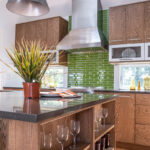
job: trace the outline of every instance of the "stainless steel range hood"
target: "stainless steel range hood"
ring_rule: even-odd
[[[100,0],[72,0],[72,29],[69,33],[69,34],[65,36],[63,40],[59,42],[56,48],[59,50],[65,50],[82,48],[95,47],[103,47],[103,43],[100,37],[98,26],[98,11],[101,9]]]

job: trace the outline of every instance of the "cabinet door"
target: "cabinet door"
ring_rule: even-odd
[[[44,46],[48,45],[47,40],[47,20],[38,20],[40,21],[36,21],[35,24],[35,30],[36,30],[34,39],[41,42],[41,44],[45,45]]]
[[[136,129],[135,134],[136,132],[135,139],[135,144],[143,145],[146,146],[150,146],[150,126],[148,125],[144,125],[136,124],[136,126],[135,131]]]
[[[35,22],[27,22],[29,23],[25,23],[25,37],[24,35],[25,40],[30,41],[36,40],[36,29]]]
[[[15,44],[17,48],[17,44],[19,44],[24,37],[25,39],[25,24],[24,23],[22,24],[17,24],[16,27],[16,35]]]
[[[109,44],[111,45],[118,44],[122,44],[126,43],[125,25],[126,7],[124,6],[120,6],[122,7],[118,7],[110,8],[109,15]]]
[[[140,43],[144,42],[144,3],[136,3],[138,4],[127,5],[126,8],[126,33],[127,43]]]
[[[144,15],[145,21],[145,31],[144,29],[145,33],[145,42],[150,42],[150,2],[145,2],[145,17]]]
[[[135,96],[134,94],[120,93],[115,93],[119,95],[119,97],[116,101],[116,119],[116,141],[130,143],[134,143],[134,136],[135,120]]]
[[[47,41],[49,50],[50,49],[55,49],[57,44],[58,44],[59,40],[59,18],[50,18],[52,19],[48,19],[47,35]]]

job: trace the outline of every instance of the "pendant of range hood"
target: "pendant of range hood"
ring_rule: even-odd
[[[8,0],[8,1],[6,5],[7,9],[12,12],[16,14],[22,15],[25,16],[40,16],[48,13],[50,9],[48,5],[46,0]]]

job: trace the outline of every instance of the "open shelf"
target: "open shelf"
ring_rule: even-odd
[[[99,139],[100,141],[101,136],[102,137],[107,133],[111,131],[114,127],[114,125],[108,124],[110,125],[106,125],[104,129],[101,129],[99,132],[95,132],[95,141],[96,143]]]
[[[82,143],[77,143],[77,148],[74,150],[88,150],[90,148],[90,144]],[[71,150],[69,145],[66,149],[65,147],[65,150]]]

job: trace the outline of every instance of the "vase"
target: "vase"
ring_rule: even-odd
[[[36,82],[32,83],[25,82],[23,83],[24,93],[24,97],[27,98],[31,98],[32,99],[41,97],[40,96],[40,83]]]

